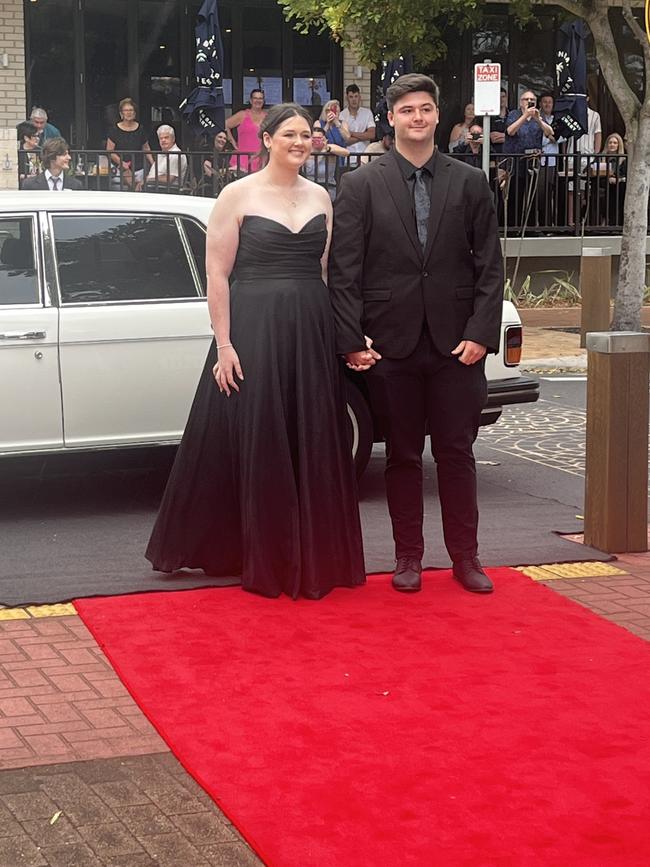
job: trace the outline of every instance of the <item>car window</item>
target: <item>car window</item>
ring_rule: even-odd
[[[78,216],[54,215],[53,225],[62,303],[123,302],[197,297],[198,292],[174,218],[143,215],[88,215]]]
[[[35,265],[33,241],[33,221],[31,217],[24,218],[0,218],[0,305],[40,304],[40,299],[37,271]]]
[[[203,292],[204,296],[207,292],[206,268],[205,264],[206,250],[206,232],[204,228],[191,219],[183,218],[182,222],[187,235],[190,246],[192,250],[201,282]]]

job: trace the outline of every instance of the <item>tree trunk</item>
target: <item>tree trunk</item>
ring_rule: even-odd
[[[641,312],[646,276],[646,254],[648,219],[648,207],[650,187],[650,118],[642,110],[639,120],[637,137],[630,150],[627,163],[627,175],[624,211],[624,220],[619,267],[619,274],[612,330],[629,331],[641,331]]]

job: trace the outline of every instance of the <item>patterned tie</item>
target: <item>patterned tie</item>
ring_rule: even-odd
[[[58,192],[60,179],[57,177],[52,177],[53,189],[53,190]]]
[[[423,177],[423,169],[417,169],[415,172],[414,197],[415,212],[418,237],[424,251],[427,241],[427,232],[430,209],[430,198]]]

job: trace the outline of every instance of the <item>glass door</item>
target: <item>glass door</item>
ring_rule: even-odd
[[[309,108],[316,118],[320,113],[322,106],[331,98],[332,82],[332,62],[331,41],[328,37],[313,30],[309,34],[303,35],[292,29],[291,37],[292,45],[292,62],[291,67],[293,90],[291,97],[293,101]]]
[[[258,88],[264,91],[267,107],[284,101],[282,43],[283,31],[285,24],[281,8],[276,5],[268,7],[258,7],[246,6],[242,11],[242,59],[243,67],[242,74],[243,101],[246,106],[251,90]]]
[[[73,17],[73,0],[47,0],[42,3],[28,3],[25,10],[28,47],[26,78],[30,103],[27,107],[28,114],[33,106],[43,107],[48,113],[50,123],[57,127],[68,142],[75,142],[80,131],[74,126],[75,108],[73,96],[75,88],[75,31]]]
[[[108,131],[118,119],[118,104],[123,97],[130,96],[128,59],[128,0],[111,0],[110,4],[102,0],[85,0],[84,13],[85,97],[87,137],[87,146],[91,148],[104,148]]]
[[[179,142],[181,135],[181,120],[179,108],[181,98],[180,43],[180,8],[176,0],[139,0],[137,26],[139,51],[140,101],[140,116],[146,128],[151,130],[150,143],[153,149],[160,149],[155,130],[163,123],[174,127]]]

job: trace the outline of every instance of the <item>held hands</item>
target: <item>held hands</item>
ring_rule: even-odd
[[[239,380],[243,382],[244,377],[239,358],[235,350],[231,345],[218,350],[218,359],[217,363],[213,368],[213,374],[221,394],[225,393],[229,397],[232,390],[239,392],[239,386],[235,380],[235,373]]]
[[[355,371],[360,372],[366,371],[376,364],[377,361],[381,359],[381,355],[372,349],[373,340],[365,335],[365,340],[367,348],[365,351],[361,351],[350,353],[346,353],[344,357],[348,368]]]
[[[470,340],[462,340],[454,350],[452,350],[452,355],[457,356],[459,361],[466,365],[471,365],[481,360],[486,354],[486,348],[485,346]]]

